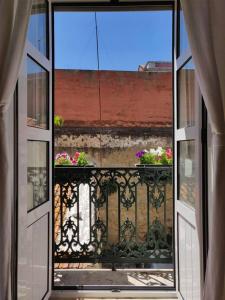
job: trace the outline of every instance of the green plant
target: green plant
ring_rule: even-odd
[[[148,164],[165,165],[171,165],[173,160],[173,157],[172,150],[170,147],[166,148],[159,147],[157,148],[152,148],[148,151],[149,150],[143,150],[139,151],[136,153],[136,157],[140,160],[140,164],[145,164],[150,165]]]
[[[140,163],[143,164],[155,164],[155,158],[153,154],[151,153],[145,153],[140,159]]]
[[[77,159],[77,166],[84,166],[88,165],[88,162],[85,152],[80,152],[79,157]]]
[[[163,165],[171,165],[172,163],[172,158],[168,157],[168,155],[164,152],[161,156],[160,163]]]
[[[62,153],[58,153],[55,158],[55,163],[56,167],[58,165],[72,165],[71,159],[69,155],[65,152],[60,152]]]
[[[74,156],[72,158],[72,156],[70,157],[68,153],[64,151],[65,152],[58,153],[56,154],[55,159],[55,165],[70,165],[83,167],[81,166],[87,166],[89,163],[87,159],[86,154],[85,152],[75,152]]]
[[[64,123],[64,120],[62,116],[56,115],[54,117],[54,123],[55,127],[62,127]]]

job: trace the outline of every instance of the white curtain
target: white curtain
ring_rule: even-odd
[[[31,8],[32,0],[0,0],[0,175],[0,239],[1,243],[0,256],[0,299],[5,300],[12,299],[11,292],[11,222],[12,203],[11,192],[13,188],[13,179],[10,175],[9,170],[10,161],[9,160],[9,146],[11,149],[13,145],[9,145],[9,128],[7,125],[8,111],[13,95],[17,80],[25,43],[27,27]]]
[[[212,198],[212,219],[210,231],[209,249],[205,285],[203,295],[203,300],[220,300],[225,299],[225,265],[224,261],[225,257],[225,0],[181,0],[186,25],[191,49],[196,69],[196,73],[200,87],[208,112],[213,134],[212,145],[213,177]],[[196,217],[200,219],[200,215]]]

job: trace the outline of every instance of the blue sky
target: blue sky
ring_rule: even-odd
[[[148,12],[144,12],[97,12],[97,16],[99,43],[99,61],[101,70],[119,70],[136,71],[139,65],[151,60],[167,61],[171,61],[172,57],[172,11],[154,11]],[[59,69],[80,69],[97,70],[97,57],[95,27],[95,17],[93,12],[55,12],[55,67]]]

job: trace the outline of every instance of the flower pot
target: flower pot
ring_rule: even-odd
[[[81,167],[80,166],[72,165],[58,165],[60,166],[55,166],[55,173],[57,178],[60,179],[60,182],[72,182],[72,181],[76,182],[85,183],[89,183],[90,179],[92,175],[92,169],[96,166],[92,165],[89,165]]]
[[[146,183],[148,182],[150,184],[156,182],[156,181],[161,182],[168,182],[172,180],[172,165],[168,165],[144,164],[138,164],[134,165],[138,168],[140,178],[142,179],[140,180]]]

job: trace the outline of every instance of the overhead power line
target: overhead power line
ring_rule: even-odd
[[[96,41],[96,48],[97,60],[98,84],[98,89],[99,107],[99,117],[100,123],[101,125],[102,117],[102,109],[101,92],[100,71],[100,67],[99,50],[99,36],[98,25],[97,18],[97,14],[95,11],[95,23]],[[102,135],[100,130],[100,162],[102,166],[102,156],[101,152],[102,146]],[[101,128],[100,129],[101,131]]]

